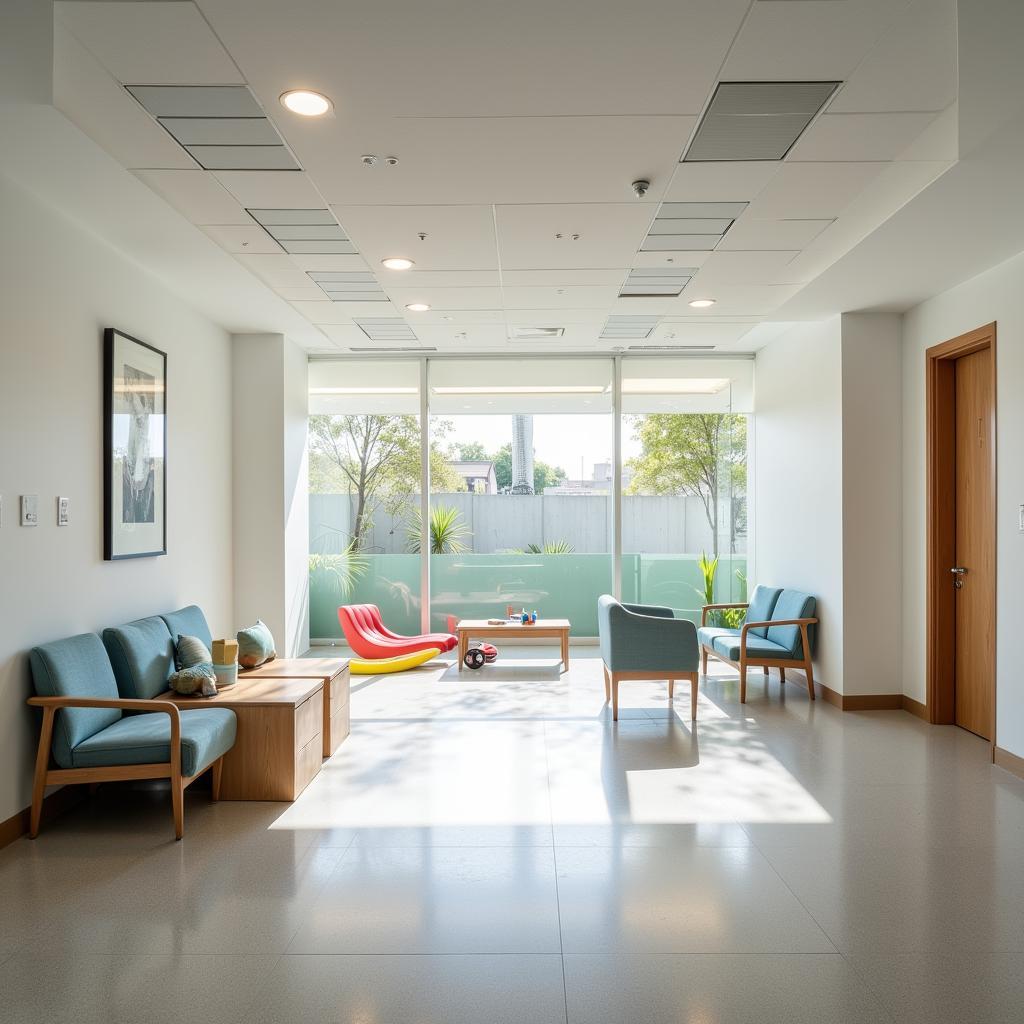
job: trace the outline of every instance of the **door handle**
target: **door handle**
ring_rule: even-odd
[[[954,567],[949,570],[953,576],[953,584],[955,589],[961,589],[964,584],[963,577],[967,574],[968,569],[964,567]]]

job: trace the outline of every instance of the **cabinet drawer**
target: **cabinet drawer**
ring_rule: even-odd
[[[295,746],[297,750],[304,747],[315,736],[321,734],[323,721],[323,693],[322,689],[312,695],[295,709]]]
[[[350,691],[350,674],[347,667],[330,681],[330,712],[331,718],[343,707],[348,704]]]

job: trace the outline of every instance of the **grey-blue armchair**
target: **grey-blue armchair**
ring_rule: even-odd
[[[624,605],[608,594],[599,598],[598,613],[598,626],[604,673],[606,702],[611,701],[614,721],[618,719],[618,688],[620,680],[667,679],[670,699],[674,696],[675,680],[689,680],[691,687],[691,719],[695,720],[697,716],[699,652],[696,628],[690,620],[676,619],[670,608],[660,606]]]

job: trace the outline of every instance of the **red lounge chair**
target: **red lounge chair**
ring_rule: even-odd
[[[366,659],[380,659],[405,655],[437,647],[444,653],[457,647],[457,638],[452,634],[434,633],[411,637],[403,636],[390,631],[384,624],[378,607],[371,604],[339,606],[338,611],[339,621],[349,646],[358,657]]]

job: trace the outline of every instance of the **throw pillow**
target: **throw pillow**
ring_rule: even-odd
[[[271,632],[263,622],[258,619],[255,625],[239,631],[237,635],[238,647],[238,660],[240,665],[245,668],[254,668],[277,657],[274,641]]]
[[[170,676],[169,683],[172,690],[182,695],[193,695],[212,696],[217,693],[216,680],[211,664],[200,664],[178,670]]]
[[[191,668],[204,663],[212,663],[212,655],[202,640],[197,637],[185,635],[178,635],[175,650],[175,663],[178,670]]]

